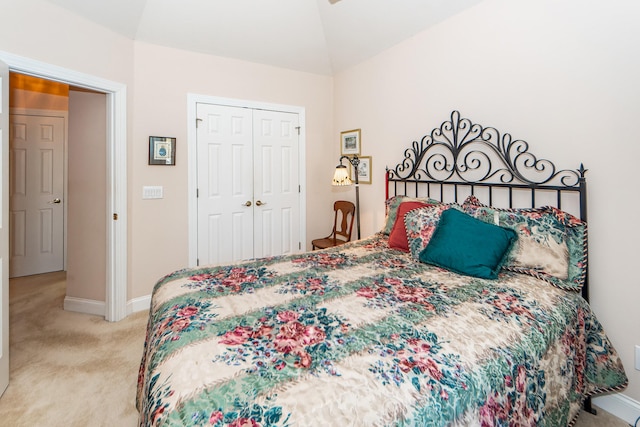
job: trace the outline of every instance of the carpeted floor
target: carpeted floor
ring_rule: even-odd
[[[10,280],[10,384],[0,401],[0,426],[137,426],[137,412],[135,408],[135,392],[138,366],[142,351],[148,312],[137,313],[120,322],[107,322],[101,317],[62,311],[65,289],[66,274],[62,272],[14,279]]]
[[[138,367],[142,351],[148,312],[136,313],[117,323],[106,322],[103,318],[64,311],[62,307],[65,293],[65,273],[61,272],[15,279],[10,280],[10,385],[0,400],[0,426],[29,427],[37,426],[64,427],[108,426],[133,427],[137,426],[137,412],[135,408],[135,393]],[[582,412],[575,427],[628,427],[627,423],[600,410],[598,417]]]

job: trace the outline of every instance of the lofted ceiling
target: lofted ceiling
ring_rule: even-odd
[[[366,59],[457,13],[478,3],[483,0],[108,0],[45,0],[132,39],[186,50],[239,59],[302,71],[328,75],[341,71]]]

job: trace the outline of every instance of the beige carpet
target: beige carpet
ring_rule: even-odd
[[[147,312],[137,313],[120,322],[107,322],[100,317],[62,311],[66,277],[64,273],[54,273],[10,280],[10,385],[0,401],[0,426],[136,426],[135,392],[138,366],[142,352]]]
[[[11,280],[10,295],[10,386],[0,400],[0,426],[58,426],[71,427],[100,426],[135,427],[137,423],[137,412],[135,408],[135,392],[138,367],[142,351],[148,312],[137,313],[117,323],[106,322],[100,317],[62,311],[65,289],[65,273],[53,273]],[[576,427],[628,427],[626,423],[600,410],[597,417],[583,413],[577,422]]]

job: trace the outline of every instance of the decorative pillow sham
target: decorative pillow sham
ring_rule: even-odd
[[[576,217],[566,212],[560,210],[554,207],[548,206],[547,208],[557,216],[565,225],[567,233],[567,245],[569,254],[568,279],[557,284],[554,278],[549,279],[557,286],[562,287],[566,285],[575,290],[580,290],[586,282],[588,253],[588,232],[587,223]]]
[[[455,209],[449,209],[442,212],[439,222],[428,244],[419,254],[419,261],[431,264],[465,275],[487,279],[496,279],[509,251],[518,238],[517,234],[514,230],[482,221]]]
[[[428,207],[411,210],[405,214],[404,218],[409,251],[414,259],[419,260],[419,255],[429,242],[433,234],[440,219],[442,213],[447,210],[452,208],[457,210],[462,211],[462,206],[452,203],[444,204],[440,203]]]
[[[505,266],[526,269],[532,269],[545,273],[563,280],[567,279],[568,273],[568,249],[566,243],[566,232],[564,224],[558,220],[554,214],[546,209],[528,209],[504,210],[482,205],[471,204],[466,202],[463,206],[465,211],[474,217],[488,223],[508,227],[518,232],[519,239]]]
[[[411,210],[419,208],[428,207],[433,205],[417,201],[404,201],[399,206],[397,211],[396,220],[389,235],[388,243],[389,247],[400,250],[405,252],[409,251],[405,224],[404,219],[405,214]]]
[[[563,289],[579,290],[584,284],[586,276],[586,224],[568,213],[547,206],[539,208],[521,209],[500,209],[481,204],[474,196],[469,196],[463,205],[464,211],[483,221],[510,228],[518,233],[519,238],[503,267],[505,269],[539,277]]]
[[[395,223],[398,216],[397,211],[401,203],[409,201],[417,201],[422,202],[426,204],[437,204],[441,202],[433,199],[427,198],[418,198],[406,196],[393,196],[385,201],[385,208],[386,218],[385,225],[382,231],[382,234],[389,235]]]

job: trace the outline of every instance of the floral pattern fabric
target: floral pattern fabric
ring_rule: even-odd
[[[439,204],[440,202],[436,200],[428,198],[409,197],[407,196],[398,195],[385,200],[385,216],[386,214],[385,225],[382,231],[383,234],[388,235],[390,234],[396,222],[398,215],[398,210],[400,205],[404,202],[410,201],[414,201],[421,202],[427,204]]]
[[[404,218],[407,237],[409,250],[413,258],[418,261],[420,253],[425,249],[431,239],[440,220],[441,214],[445,211],[452,208],[462,211],[462,206],[452,203],[447,204],[437,204],[428,207],[415,209],[408,212]]]
[[[551,206],[521,209],[501,209],[481,204],[475,196],[469,196],[463,205],[464,211],[481,220],[514,229],[519,235],[519,240],[503,268],[513,271],[538,277],[560,288],[579,291],[585,284],[587,268],[587,224],[570,214]]]
[[[371,238],[322,251],[255,260],[228,266],[179,270],[159,280],[154,290],[145,346],[139,374],[137,398],[141,426],[218,426],[231,427],[360,425],[365,426],[570,425],[574,420],[586,395],[621,389],[628,382],[619,358],[587,303],[576,292],[567,292],[533,276],[504,271],[496,281],[463,276],[415,261],[408,253],[387,248],[387,237],[381,233]]]

